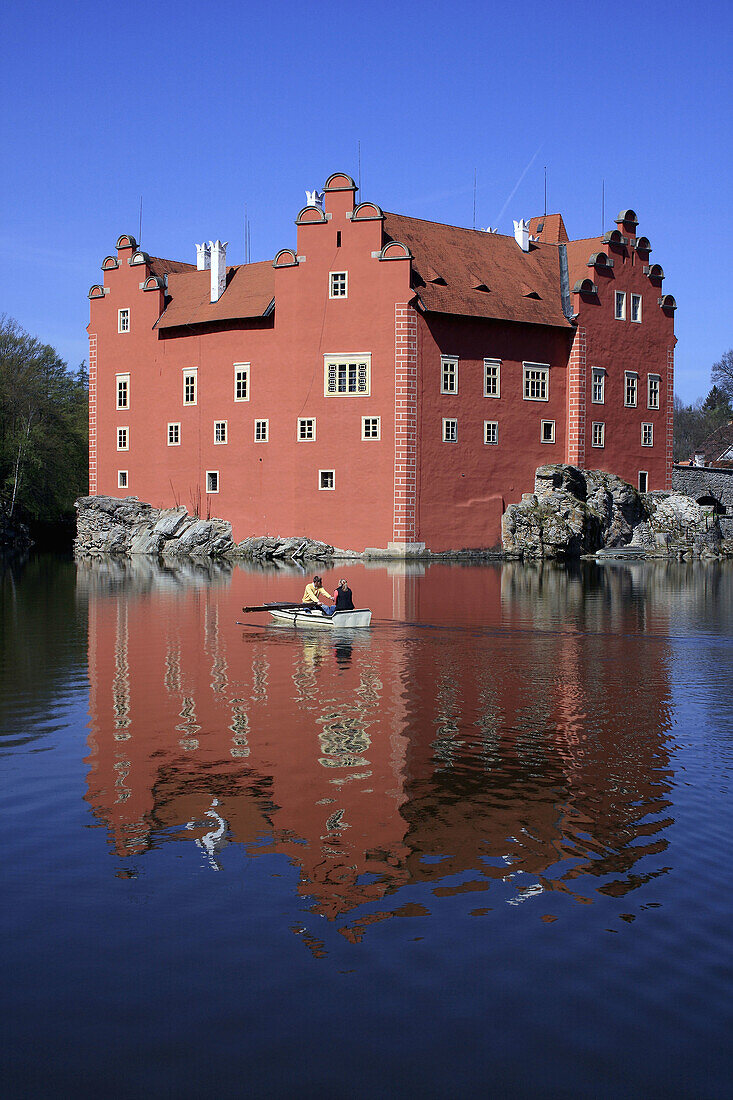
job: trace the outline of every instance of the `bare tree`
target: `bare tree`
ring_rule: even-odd
[[[724,353],[719,361],[714,364],[711,369],[711,377],[712,381],[729,399],[733,399],[733,348]]]

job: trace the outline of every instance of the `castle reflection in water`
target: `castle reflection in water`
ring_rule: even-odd
[[[166,569],[145,562],[78,564],[78,596],[88,601],[91,714],[86,798],[126,866],[160,844],[196,843],[201,867],[227,872],[226,846],[241,845],[252,855],[283,852],[300,871],[299,891],[327,918],[353,917],[343,934],[358,940],[370,921],[427,910],[405,896],[402,887],[423,885],[432,900],[465,892],[478,915],[498,897],[514,905],[543,893],[548,911],[555,891],[588,903],[598,892],[619,898],[665,870],[671,784],[669,606],[670,574],[661,567],[532,567],[515,564],[475,567],[436,565],[411,571],[350,565],[347,573],[359,605],[373,608],[373,629],[341,634],[298,633],[240,613],[243,605],[300,597],[303,576],[213,567]],[[344,571],[326,577],[327,588]]]

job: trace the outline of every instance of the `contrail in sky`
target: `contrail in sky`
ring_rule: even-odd
[[[532,165],[540,152],[542,147],[542,142],[537,149],[521,174],[516,184],[506,200],[494,224],[498,225],[505,211]]]

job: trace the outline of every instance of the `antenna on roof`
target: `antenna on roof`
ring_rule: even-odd
[[[544,169],[544,217],[547,218],[547,167],[545,164]]]
[[[477,170],[475,167],[474,170],[473,199],[473,228],[475,231],[476,225],[476,192],[477,174]]]
[[[250,223],[247,212],[247,204],[245,204],[244,209],[244,263],[247,264],[251,262],[251,248]]]
[[[361,144],[359,139],[358,144],[358,189],[361,195]]]
[[[602,214],[601,237],[604,233],[605,219],[605,178],[602,181]]]
[[[143,201],[143,197],[141,194],[140,201],[139,222],[138,245],[139,249],[141,247],[142,233],[142,219]]]

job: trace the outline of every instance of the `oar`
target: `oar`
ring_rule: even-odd
[[[280,603],[268,603],[263,605],[253,606],[246,606],[241,609],[246,613],[279,610],[315,609],[318,605],[312,603],[308,604],[291,602],[289,603],[284,602]]]

